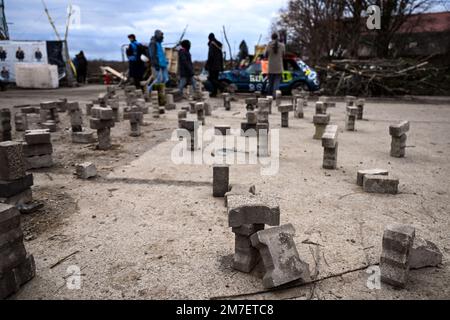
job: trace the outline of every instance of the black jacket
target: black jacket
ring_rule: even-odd
[[[210,41],[208,45],[209,47],[208,59],[205,68],[208,71],[218,71],[220,72],[224,70],[223,64],[223,60],[222,43],[216,40],[212,40],[214,41]]]
[[[190,78],[194,76],[194,70],[191,55],[189,51],[183,48],[181,48],[179,52],[179,71],[180,77],[185,78]]]

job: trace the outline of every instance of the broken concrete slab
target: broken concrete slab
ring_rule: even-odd
[[[411,249],[410,260],[410,269],[419,269],[429,267],[436,267],[442,264],[443,254],[436,245],[432,242],[419,237],[415,237],[413,245]]]
[[[299,280],[303,282],[307,282],[311,281],[309,265],[300,259],[294,240],[295,230],[292,224],[288,224],[281,226],[259,231],[255,234],[251,236],[252,245],[258,249],[262,258],[266,273],[263,279],[263,284],[265,288],[273,288]]]

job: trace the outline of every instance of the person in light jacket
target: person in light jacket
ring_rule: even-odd
[[[276,92],[279,88],[281,83],[283,71],[283,60],[285,53],[285,45],[279,42],[279,37],[277,33],[272,33],[272,41],[268,45],[266,50],[265,55],[269,62],[268,71],[268,80],[269,82],[267,90],[267,95],[272,95],[275,99]]]

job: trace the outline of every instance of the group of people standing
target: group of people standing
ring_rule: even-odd
[[[151,91],[154,84],[166,84],[169,80],[168,63],[163,46],[164,35],[161,30],[156,30],[149,44],[148,52],[145,52],[145,47],[137,41],[136,36],[132,34],[128,36],[130,44],[126,51],[129,63],[129,76],[133,79],[135,86],[139,89],[145,73],[146,67],[142,57],[145,56],[149,58],[153,77],[153,81],[149,86],[149,91]],[[208,72],[208,80],[211,85],[211,97],[217,96],[219,90],[224,91],[223,86],[219,80],[220,73],[224,71],[223,45],[215,36],[212,32],[208,37],[208,58],[204,69]],[[274,33],[272,36],[272,40],[267,47],[265,56],[268,60],[268,94],[274,95],[281,82],[283,70],[283,58],[285,54],[285,45],[279,42],[278,34]],[[190,51],[192,43],[188,40],[184,40],[180,43],[179,54],[179,88],[182,93],[188,84],[191,84],[195,91],[196,85],[194,68]]]

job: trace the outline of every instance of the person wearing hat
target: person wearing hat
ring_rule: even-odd
[[[209,39],[208,48],[209,46],[208,59],[205,66],[205,70],[208,71],[209,75],[208,79],[212,86],[211,98],[217,96],[218,89],[222,89],[222,85],[219,81],[219,74],[224,70],[223,63],[223,53],[222,49],[223,47],[222,43],[218,41],[213,33],[211,33],[208,38]]]
[[[191,52],[190,54],[191,42],[188,40],[183,40],[181,43],[181,48],[179,51],[179,73],[180,77],[179,88],[180,92],[183,93],[185,86],[190,83],[195,91],[196,87],[196,83],[194,77],[194,69],[192,61]]]
[[[149,47],[149,52],[150,60],[152,68],[152,73],[155,79],[153,83],[149,87],[150,93],[154,84],[166,84],[169,80],[168,63],[162,43],[164,39],[164,33],[160,30],[156,30],[153,37],[151,39]]]

